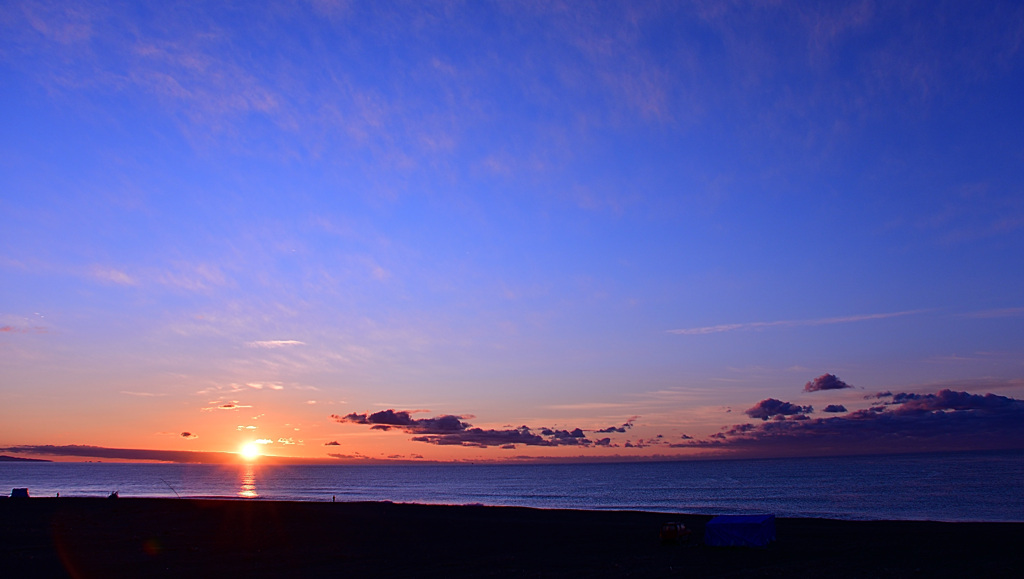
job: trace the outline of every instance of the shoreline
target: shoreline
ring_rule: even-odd
[[[623,507],[619,508],[576,508],[523,505],[508,505],[477,503],[410,502],[386,500],[362,500],[300,499],[266,497],[262,496],[250,497],[227,495],[192,495],[170,496],[148,495],[127,495],[119,494],[119,499],[127,500],[177,501],[249,502],[295,504],[379,504],[459,508],[463,507],[505,509],[523,509],[545,511],[574,511],[598,513],[608,513],[625,512],[670,515],[678,515],[684,511],[666,509],[662,510]],[[823,520],[841,522],[866,523],[875,522],[886,523],[988,524],[1024,525],[1024,518],[999,520],[973,519],[883,518],[826,516],[785,515],[777,518],[791,520]],[[104,495],[68,494],[57,497],[33,495],[29,500],[98,500],[110,498]],[[709,519],[720,514],[761,514],[761,512],[753,513],[738,513],[724,510],[716,513],[687,512],[683,516]],[[0,495],[0,504],[11,498],[8,494]]]
[[[703,544],[704,526],[712,515],[631,511],[593,511],[516,507],[431,505],[418,503],[281,501],[265,499],[119,498],[48,497],[0,500],[0,566],[13,577],[245,576],[250,577],[369,575],[377,577],[437,577],[494,576],[593,577],[750,576],[781,575],[803,577],[1015,576],[1024,566],[1024,523],[900,521],[857,521],[803,518],[777,518],[777,541],[765,548],[709,547]],[[686,541],[664,545],[658,537],[662,523],[682,522],[693,532]]]

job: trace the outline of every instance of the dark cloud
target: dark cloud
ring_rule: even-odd
[[[339,442],[335,440],[336,441],[332,441],[324,443],[325,446],[340,446],[340,444]]]
[[[372,429],[383,430],[389,430],[393,428],[399,428],[411,433],[426,434],[438,434],[463,431],[471,425],[462,421],[464,417],[449,415],[443,415],[435,418],[413,419],[409,411],[397,411],[389,409],[370,414],[362,414],[352,413],[345,416],[334,415],[330,416],[338,422],[348,422],[358,424],[372,425]]]
[[[555,439],[562,440],[581,439],[585,438],[585,434],[581,429],[577,428],[572,431],[562,430],[554,430],[546,428],[541,430],[541,435],[551,437]]]
[[[502,446],[521,444],[529,446],[555,446],[559,444],[552,439],[546,439],[542,436],[534,433],[525,425],[515,429],[498,430],[490,429],[470,428],[458,433],[433,434],[412,437],[412,441],[423,442],[443,446],[450,446],[454,445],[479,447]]]
[[[633,424],[637,417],[633,417],[628,420],[620,426],[612,426],[602,429],[595,431],[597,433],[624,433],[630,428],[632,428]]]
[[[193,439],[198,438],[198,435],[196,435],[190,432],[186,431],[180,434],[181,437],[187,439]]]
[[[839,405],[835,404],[831,404],[826,406],[823,411],[827,413],[840,413],[847,412],[847,408],[839,403]]]
[[[809,406],[800,406],[770,398],[761,401],[753,407],[745,411],[748,416],[766,421],[770,418],[780,416],[790,416],[813,412],[813,407]]]
[[[487,447],[496,446],[506,448],[517,445],[538,446],[590,446],[595,444],[588,439],[582,429],[565,430],[544,428],[536,432],[524,425],[517,428],[495,430],[476,428],[464,421],[465,416],[443,415],[431,418],[415,419],[410,411],[397,411],[389,409],[371,414],[352,413],[344,416],[330,415],[337,422],[368,425],[373,429],[385,430],[398,429],[413,435],[413,441],[445,446],[455,445],[460,446]]]
[[[229,402],[217,405],[216,407],[210,407],[203,410],[207,410],[215,408],[221,410],[238,410],[244,408],[251,408],[251,405],[243,405],[236,401]]]
[[[1014,399],[992,394],[976,395],[965,392],[957,392],[950,390],[942,390],[936,394],[927,394],[923,395],[902,393],[894,395],[892,401],[892,405],[898,405],[894,412],[905,414],[915,414],[932,413],[946,411],[973,411],[993,413],[1016,407],[1024,403]]]
[[[835,375],[826,373],[813,379],[805,384],[804,389],[805,392],[813,392],[827,390],[834,390],[852,388],[851,386],[841,380]]]
[[[664,439],[664,435],[660,434],[646,440],[642,439],[638,439],[635,441],[628,441],[623,445],[627,448],[646,448],[651,446],[666,445],[667,443]]]
[[[788,456],[822,454],[858,454],[880,452],[917,452],[975,450],[1024,449],[1024,401],[993,394],[979,395],[948,390],[943,390],[935,394],[900,393],[892,395],[892,402],[840,416],[802,420],[776,420],[730,426],[705,440],[687,440],[673,447],[715,448],[735,454],[755,456]]]

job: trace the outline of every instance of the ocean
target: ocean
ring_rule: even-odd
[[[581,464],[470,464],[285,466],[112,463],[0,463],[0,490],[28,487],[32,496],[106,496],[114,490],[124,497],[273,499],[303,501],[383,501],[440,504],[471,504],[600,510],[629,510],[705,514],[738,514],[771,513],[781,517],[814,517],[853,520],[1024,521],[1024,451],[817,458]]]

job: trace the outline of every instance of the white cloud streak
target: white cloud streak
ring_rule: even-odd
[[[690,328],[667,330],[666,333],[681,335],[700,335],[718,333],[740,330],[752,330],[775,327],[793,327],[826,325],[850,323],[898,317],[919,314],[929,310],[907,310],[909,311],[869,314],[804,320],[783,320],[767,322],[755,322],[728,324]]]
[[[266,348],[270,349],[275,348],[279,348],[293,346],[305,345],[305,342],[294,340],[265,340],[263,341],[254,341],[246,343],[248,347],[257,348]]]
[[[258,390],[267,389],[279,391],[284,389],[284,386],[276,383],[262,383],[253,382],[249,383],[246,383],[246,386]]]

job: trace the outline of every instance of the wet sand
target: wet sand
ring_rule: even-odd
[[[325,503],[227,500],[62,498],[0,499],[0,576],[9,577],[669,577],[1018,577],[1024,575],[1024,523],[855,522],[818,519],[777,519],[777,541],[766,548],[722,548],[703,545],[703,529],[710,516],[659,513],[552,510],[501,507],[445,506],[380,503]],[[679,520],[694,532],[687,541],[664,545],[658,536],[662,524]]]

